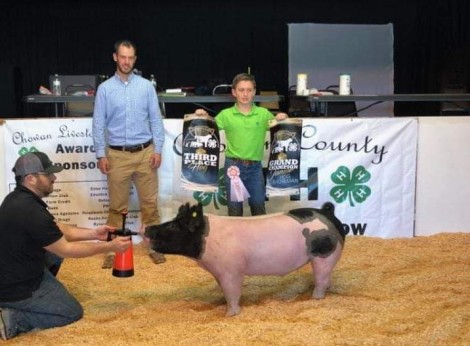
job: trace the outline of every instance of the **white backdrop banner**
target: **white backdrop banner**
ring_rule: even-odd
[[[88,227],[94,227],[106,223],[109,203],[107,191],[106,177],[99,171],[94,151],[91,130],[91,119],[74,119],[59,118],[55,119],[9,120],[5,122],[5,159],[7,192],[13,191],[15,184],[14,175],[10,171],[18,157],[29,151],[44,151],[54,163],[62,165],[64,170],[57,175],[53,193],[45,199],[50,211],[58,221]],[[135,190],[131,189],[131,201],[126,226],[133,229],[137,228],[138,212],[138,205],[136,201]]]
[[[336,207],[336,214],[350,234],[383,237],[412,237],[414,232],[417,118],[379,118],[323,119],[307,118],[303,120],[300,177],[302,183],[299,195],[270,197],[266,204],[268,212],[279,212],[301,207],[320,207],[326,201],[332,201]],[[93,228],[106,222],[108,201],[106,178],[97,167],[91,134],[91,118],[78,119],[56,118],[51,119],[11,120],[5,121],[4,136],[7,194],[15,188],[15,182],[11,169],[19,155],[32,150],[38,150],[47,153],[53,162],[61,164],[65,169],[58,175],[53,194],[45,199],[51,211],[59,221]],[[181,163],[183,119],[164,119],[166,137],[163,152],[163,162],[159,172],[159,204],[163,221],[173,218],[181,204],[187,202],[204,204],[206,212],[226,215],[226,198],[224,188],[215,192],[189,191],[183,188],[181,182]],[[135,189],[130,192],[131,201],[127,225],[132,231],[139,228],[139,211]],[[265,162],[265,167],[268,159],[269,136],[267,132]],[[221,151],[220,167],[223,167],[224,159]],[[220,138],[223,150],[224,137],[222,132]],[[218,185],[222,186],[222,171]]]

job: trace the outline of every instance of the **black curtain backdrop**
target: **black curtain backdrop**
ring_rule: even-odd
[[[114,1],[99,0],[63,1],[36,1],[14,0],[0,4],[0,40],[2,47],[0,64],[15,69],[18,80],[12,86],[15,96],[36,93],[40,85],[48,86],[49,74],[97,74],[110,75],[114,73],[115,65],[112,59],[113,45],[116,40],[126,38],[136,42],[138,57],[136,67],[143,72],[144,78],[155,73],[160,89],[184,86],[200,86],[206,84],[229,83],[234,75],[251,69],[258,82],[258,90],[277,90],[280,94],[288,95],[288,23],[380,24],[394,23],[395,93],[428,93],[441,92],[446,84],[461,84],[470,87],[470,2],[466,0],[393,0],[265,1],[195,1],[174,1],[136,0],[122,4]],[[419,104],[395,104],[395,115],[425,115],[436,112],[437,105]],[[15,114],[1,114],[0,108],[0,117],[42,116],[43,109],[26,112],[26,106],[20,100],[8,101],[17,105]]]

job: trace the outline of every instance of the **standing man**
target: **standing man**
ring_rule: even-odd
[[[252,75],[245,73],[240,73],[233,78],[231,93],[236,100],[234,105],[219,112],[215,118],[219,130],[224,130],[227,144],[224,168],[228,210],[228,216],[243,216],[243,202],[231,199],[231,188],[237,186],[239,191],[241,186],[235,184],[235,181],[241,181],[249,195],[248,201],[252,216],[266,214],[265,204],[266,190],[262,164],[266,132],[269,128],[269,120],[282,120],[287,118],[287,113],[279,113],[274,116],[268,109],[255,105],[253,101],[256,94],[256,81]],[[208,114],[204,109],[198,109],[195,114]]]
[[[53,165],[46,154],[39,152],[30,152],[18,158],[13,169],[17,184],[15,190],[7,195],[0,207],[0,338],[6,340],[34,329],[43,329],[67,325],[80,319],[83,314],[82,306],[55,277],[58,271],[63,257],[81,258],[111,251],[124,252],[131,244],[130,237],[115,237],[111,242],[106,242],[108,233],[112,228],[105,226],[95,229],[81,228],[56,222],[48,210],[48,205],[41,199],[51,194],[56,177],[55,173],[62,171],[62,167]]]
[[[136,46],[128,40],[121,40],[115,43],[113,57],[116,64],[116,72],[112,77],[99,85],[95,100],[93,119],[93,140],[100,171],[107,176],[109,200],[109,212],[107,224],[114,227],[122,227],[122,213],[128,211],[129,195],[132,182],[136,187],[141,211],[142,223],[148,226],[161,223],[157,204],[158,192],[158,181],[157,170],[161,164],[161,155],[164,142],[164,129],[155,88],[147,79],[133,73],[136,57]],[[166,260],[163,255],[150,250],[149,254],[155,263],[162,263]],[[113,260],[109,253],[102,268],[111,268]]]

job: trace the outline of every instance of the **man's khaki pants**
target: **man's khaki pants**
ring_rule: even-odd
[[[148,225],[160,224],[160,215],[157,207],[158,187],[158,180],[157,171],[150,166],[150,158],[154,150],[153,144],[140,151],[134,153],[109,149],[107,158],[108,157],[110,164],[110,170],[107,176],[109,201],[109,213],[107,223],[108,225],[120,228],[122,227],[122,212],[128,212],[130,188],[133,182],[137,191],[141,213],[142,223]]]

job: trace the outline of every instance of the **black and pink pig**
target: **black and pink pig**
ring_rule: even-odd
[[[334,215],[334,205],[326,202],[321,209],[307,208],[294,209],[287,212],[250,217],[232,217],[203,214],[202,204],[191,206],[187,203],[180,207],[177,216],[172,220],[163,224],[146,227],[145,234],[149,239],[152,248],[160,253],[182,255],[192,258],[203,268],[212,274],[222,289],[227,303],[226,317],[238,314],[241,309],[239,303],[244,275],[285,275],[303,266],[310,261],[313,271],[315,285],[312,296],[315,300],[324,298],[326,289],[330,286],[333,269],[340,258],[344,246],[345,234],[342,224]]]

